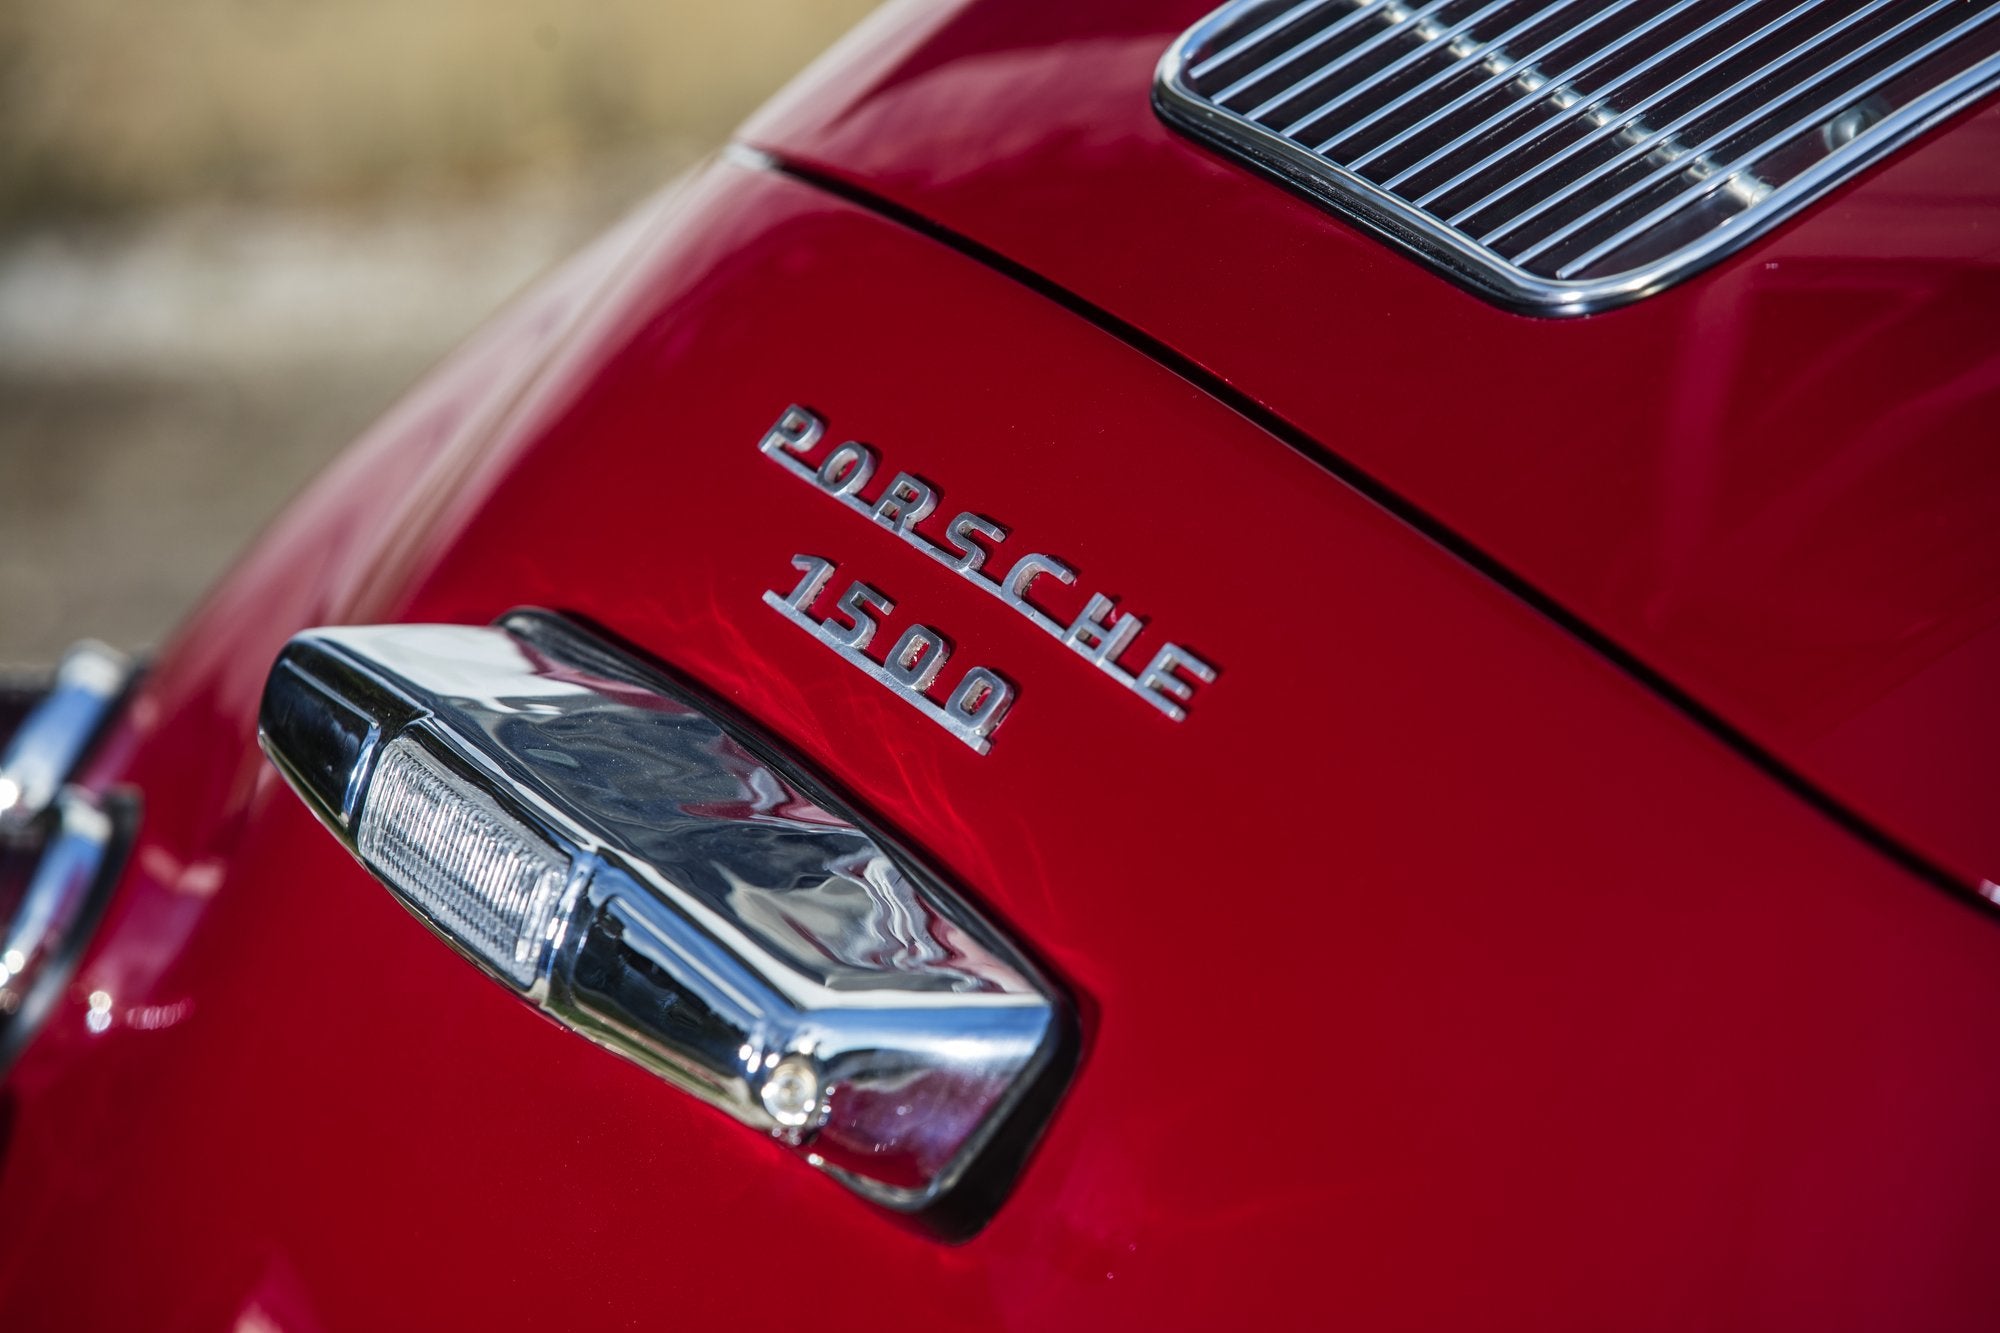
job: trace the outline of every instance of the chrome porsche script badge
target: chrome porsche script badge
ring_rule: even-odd
[[[1005,526],[979,513],[963,510],[942,526],[943,546],[918,528],[939,506],[942,491],[935,485],[907,471],[899,471],[869,499],[863,493],[877,470],[878,456],[872,447],[852,440],[829,450],[815,464],[807,461],[825,436],[825,421],[801,406],[789,406],[762,438],[759,449],[793,474],[990,594],[1174,722],[1183,720],[1196,686],[1216,680],[1218,669],[1175,642],[1162,642],[1141,670],[1130,671],[1119,661],[1147,626],[1143,616],[1117,613],[1117,597],[1096,591],[1067,625],[1029,600],[1030,588],[1045,574],[1064,586],[1076,584],[1079,573],[1064,561],[1043,552],[1022,553],[998,581],[981,571],[1010,533]],[[783,611],[788,603],[800,623],[825,638],[858,632],[812,621],[805,614],[819,588],[806,589],[814,576],[801,556],[794,561],[808,576],[789,600],[767,593],[766,600]],[[883,668],[856,653],[850,658],[883,682]],[[851,606],[857,582],[842,606],[858,628],[860,600]],[[859,648],[851,639],[827,639],[830,646]],[[925,659],[920,653],[904,670],[918,670]],[[919,689],[911,700],[933,708]],[[969,743],[957,722],[945,723]],[[1001,695],[998,707],[1003,710],[1010,695]],[[899,662],[900,644],[889,663]]]

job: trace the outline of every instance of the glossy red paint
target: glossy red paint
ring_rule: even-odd
[[[1488,307],[1354,228],[1166,129],[1147,105],[1152,70],[1171,39],[1213,6],[1209,0],[975,0],[894,6],[749,126],[749,139],[789,161],[857,185],[993,248],[1176,349],[1472,543],[1610,637],[1854,809],[1970,885],[2000,878],[2000,695],[1988,687],[2000,663],[2000,343],[1992,317],[2000,291],[2000,107],[1962,118],[1703,277],[1626,309],[1581,321],[1530,320]]]
[[[721,165],[659,205],[418,396],[307,495],[166,651],[90,780],[137,785],[148,805],[134,864],[66,1005],[8,1081],[0,1195],[0,1315],[22,1328],[554,1327],[807,1321],[815,1327],[1919,1328],[1990,1327],[2000,1312],[1989,1256],[2000,1237],[2000,924],[1896,868],[1594,654],[1309,461],[1105,333],[937,243],[783,177]],[[967,887],[1074,990],[1087,1028],[1081,1070],[1014,1194],[982,1234],[954,1249],[904,1229],[721,1115],[541,1020],[440,945],[333,843],[256,752],[251,731],[264,670],[286,635],[322,621],[485,620],[520,602],[592,617],[744,708]],[[1223,669],[1174,725],[978,591],[760,456],[756,439],[794,399],[1014,532],[1005,549],[1051,551]],[[832,557],[897,600],[886,634],[919,616],[1018,682],[1019,702],[982,759],[760,604],[801,550]],[[112,1029],[87,1032],[83,995],[112,994]],[[1064,618],[1081,593],[1036,585]]]

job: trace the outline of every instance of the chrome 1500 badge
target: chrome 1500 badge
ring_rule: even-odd
[[[835,608],[849,622],[843,625],[835,618],[815,619],[809,611],[836,571],[832,561],[801,553],[791,561],[803,576],[788,596],[766,591],[763,600],[982,755],[990,748],[987,738],[1003,719],[1014,695],[1011,684],[988,668],[975,666],[962,675],[941,707],[927,695],[952,653],[948,639],[926,625],[914,624],[901,635],[882,664],[864,654],[878,628],[877,616],[888,614],[895,606],[882,592],[859,580],[850,583]]]
[[[963,510],[941,527],[942,545],[918,527],[939,508],[941,488],[907,471],[897,471],[885,484],[871,488],[880,461],[871,446],[850,440],[811,460],[826,433],[824,420],[796,404],[786,409],[760,441],[760,450],[803,481],[963,577],[1060,642],[1130,694],[1175,722],[1183,721],[1197,686],[1216,680],[1217,669],[1177,643],[1162,641],[1136,672],[1120,663],[1147,626],[1142,616],[1117,613],[1117,597],[1094,591],[1076,617],[1066,625],[1029,600],[1033,584],[1044,575],[1069,586],[1080,577],[1071,565],[1042,551],[1025,552],[1007,561],[1007,572],[997,580],[984,572],[990,560],[999,569],[1009,530],[993,518]],[[792,561],[804,576],[790,594],[766,593],[763,600],[981,753],[1014,699],[1012,685],[984,665],[968,670],[941,706],[928,696],[951,651],[943,636],[921,624],[905,632],[882,664],[862,653],[891,604],[880,592],[857,580],[841,598],[837,613],[848,621],[814,619],[809,610],[834,573],[831,561],[801,554]]]

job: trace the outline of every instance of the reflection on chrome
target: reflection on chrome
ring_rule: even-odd
[[[408,626],[314,630],[292,640],[273,667],[261,712],[261,740],[279,769],[319,817],[401,901],[458,951],[568,1027],[784,1142],[865,1196],[902,1211],[926,1210],[961,1180],[1005,1125],[1015,1146],[1036,1127],[1023,1099],[1054,1081],[1066,1010],[1048,985],[970,906],[861,824],[815,784],[769,757],[772,748],[656,672],[555,615],[521,611],[494,627]]]

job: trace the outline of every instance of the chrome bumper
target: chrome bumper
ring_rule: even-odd
[[[87,643],[70,650],[47,689],[27,699],[14,694],[0,724],[0,822],[0,1006],[0,1073],[9,1067],[54,1006],[107,902],[136,818],[136,801],[123,794],[102,796],[71,784],[91,748],[111,719],[133,676],[127,659],[105,647]]]

